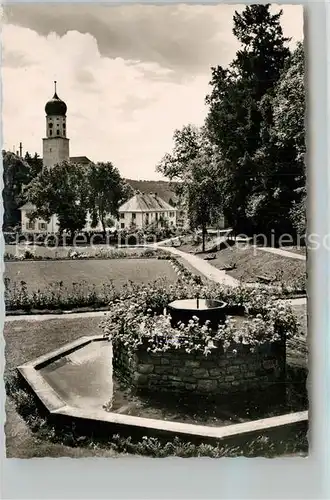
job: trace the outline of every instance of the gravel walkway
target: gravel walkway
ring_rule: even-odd
[[[306,261],[306,256],[296,253],[276,248],[268,247],[264,247],[258,246],[257,249],[263,251],[275,254],[280,256]]]
[[[180,257],[188,262],[196,269],[200,272],[207,278],[217,283],[229,286],[235,287],[239,286],[239,282],[234,278],[226,274],[226,272],[218,269],[213,266],[199,257],[192,254],[189,254],[172,247],[165,247],[157,246],[161,249],[167,251],[175,256]]]

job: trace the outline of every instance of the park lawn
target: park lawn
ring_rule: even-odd
[[[73,283],[84,283],[87,289],[94,285],[97,289],[101,289],[103,284],[112,282],[116,289],[120,290],[129,280],[138,283],[148,283],[160,278],[165,278],[170,281],[177,282],[177,276],[169,261],[165,260],[151,259],[121,259],[99,260],[94,260],[38,261],[6,262],[4,277],[9,278],[11,283],[24,281],[29,291],[42,290],[52,283],[59,282],[63,282],[63,286],[69,290],[72,288]]]
[[[5,357],[6,361],[5,372],[5,377],[9,375],[17,366],[55,349],[82,336],[101,333],[99,326],[101,317],[72,319],[66,317],[65,319],[53,319],[41,321],[21,321],[5,322],[4,331],[5,343]],[[70,457],[75,458],[92,457],[111,457],[117,454],[112,450],[100,449],[96,450],[80,447],[70,447],[40,439],[33,433],[24,420],[17,412],[13,401],[7,396],[6,403],[6,419],[5,428],[7,457],[16,458],[48,457]]]
[[[254,282],[258,282],[258,276],[264,276],[277,279],[273,283],[283,283],[287,286],[294,286],[297,282],[304,283],[306,278],[306,262],[301,260],[269,253],[261,250],[255,247],[243,245],[235,245],[211,253],[217,257],[207,262],[219,269],[229,266],[236,265],[236,268],[227,272],[227,274],[244,283]],[[202,259],[208,254],[197,254]]]

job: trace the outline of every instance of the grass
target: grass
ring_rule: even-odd
[[[6,322],[4,329],[6,363],[5,370],[5,378],[9,377],[15,370],[17,366],[55,349],[84,335],[99,334],[100,318],[74,318],[66,317],[39,321],[16,321]],[[22,417],[18,414],[13,400],[7,396],[6,405],[6,422],[5,426],[7,457],[23,458],[42,457],[71,457],[75,458],[90,457],[110,457],[130,453],[141,453],[148,450],[132,444],[124,440],[118,445],[114,447],[109,442],[107,446],[79,446],[76,441],[71,447],[68,443],[52,442],[47,436],[42,438],[38,430],[34,433]],[[306,367],[306,332],[307,326],[305,306],[295,306],[294,309],[301,322],[301,338],[299,342],[288,346],[288,361],[290,366]],[[177,454],[189,452],[178,446]],[[190,452],[196,455],[196,450]]]
[[[147,283],[162,277],[175,282],[177,277],[169,261],[153,259],[116,259],[112,260],[50,261],[6,262],[4,277],[10,279],[11,283],[24,281],[27,285],[28,291],[42,290],[46,289],[49,284],[57,282],[63,282],[63,286],[68,290],[72,289],[73,283],[86,283],[86,288],[95,285],[97,290],[101,290],[103,284],[112,282],[116,289],[121,289],[129,280],[139,283]]]
[[[257,282],[259,276],[265,276],[270,278],[274,278],[274,284],[278,284],[283,283],[287,286],[295,286],[299,289],[304,286],[306,271],[306,263],[301,260],[280,256],[251,247],[240,247],[237,245],[212,252],[217,257],[207,262],[219,269],[222,269],[229,266],[236,266],[235,269],[226,272],[232,277],[244,283]],[[208,254],[198,254],[199,257],[203,259]],[[187,251],[186,247],[180,247],[180,250]]]
[[[16,321],[5,323],[4,331],[6,364],[5,369],[5,377],[9,376],[17,366],[55,349],[66,343],[74,340],[84,335],[89,335],[93,333],[98,333],[98,326],[101,318],[91,318],[73,319],[67,318],[63,319],[53,319],[45,321]],[[55,443],[39,438],[37,434],[33,433],[22,417],[17,412],[13,400],[7,396],[6,403],[6,421],[5,425],[7,457],[23,458],[42,457],[53,457],[66,456],[76,458],[96,456],[109,457],[117,455],[112,449],[93,450],[82,447],[71,447]]]

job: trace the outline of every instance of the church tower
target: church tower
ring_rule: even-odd
[[[66,127],[66,117],[67,107],[64,101],[63,101],[57,96],[56,81],[55,82],[55,92],[53,98],[47,102],[45,107],[46,117],[46,136],[43,140],[43,165],[46,167],[51,167],[65,160],[69,160],[69,140],[66,136],[67,132]]]

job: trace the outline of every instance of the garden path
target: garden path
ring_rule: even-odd
[[[300,260],[306,261],[306,256],[304,255],[277,248],[267,247],[258,246],[257,249],[260,250],[271,253],[281,256]]]
[[[105,315],[108,311],[93,311],[89,312],[85,312],[69,313],[71,312],[56,314],[38,314],[16,315],[5,316],[5,322],[24,321],[42,321],[54,319],[75,319],[82,318],[101,317]]]
[[[80,318],[101,317],[108,313],[105,311],[94,311],[90,312],[85,312],[54,314],[40,314],[18,315],[5,316],[5,322],[24,321],[42,321],[54,319],[76,319]],[[304,305],[308,302],[306,297],[298,297],[300,298],[284,299],[279,299],[293,306],[297,306]]]
[[[197,270],[202,273],[205,277],[217,283],[229,286],[235,287],[239,286],[239,281],[232,277],[227,275],[225,271],[221,271],[199,257],[195,255],[186,253],[181,251],[176,248],[170,247],[164,247],[157,245],[158,248],[165,250],[174,255],[180,257],[185,260],[190,264]]]

